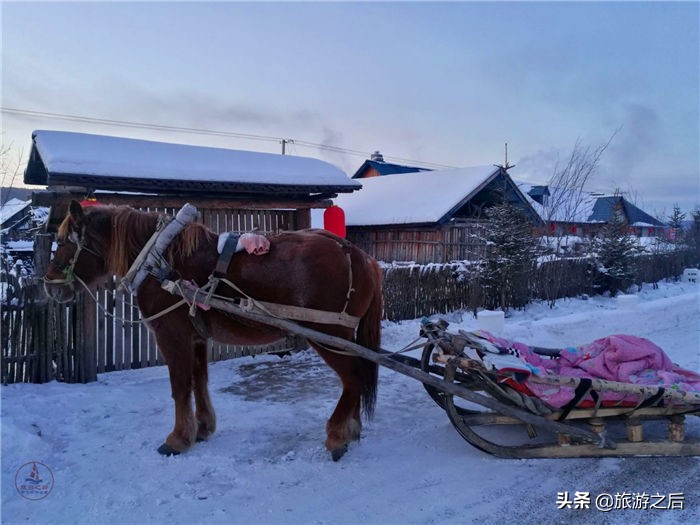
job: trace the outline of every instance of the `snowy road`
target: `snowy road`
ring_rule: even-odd
[[[212,396],[218,415],[218,434],[185,455],[164,459],[154,451],[170,429],[172,414],[166,368],[159,368],[104,374],[93,384],[10,385],[2,388],[2,523],[301,523],[358,523],[367,524],[434,523],[700,523],[700,458],[667,458],[508,460],[491,457],[467,445],[416,381],[383,369],[375,419],[364,427],[363,438],[339,463],[332,463],[323,447],[325,421],[334,406],[338,388],[335,378],[313,353],[302,353],[283,360],[270,356],[217,363],[210,368]],[[538,345],[552,347],[584,343],[611,333],[629,333],[646,337],[663,347],[677,364],[700,371],[700,296],[697,288],[688,284],[662,283],[658,290],[644,287],[637,311],[619,309],[614,299],[562,300],[554,310],[537,304],[507,319],[504,336]],[[663,495],[683,494],[683,509],[638,510],[557,509],[558,492],[568,492],[570,499],[577,492],[589,492],[592,500],[601,493]],[[41,461],[54,472],[53,492],[39,502],[21,498],[14,485],[17,468],[30,461]],[[417,336],[418,321],[385,324],[383,347],[397,350]],[[453,328],[475,329],[475,320],[452,314]],[[700,436],[700,417],[688,418],[688,433]]]

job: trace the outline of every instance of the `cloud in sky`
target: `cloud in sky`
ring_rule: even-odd
[[[632,183],[656,202],[672,198],[658,187],[659,169],[671,174],[687,209],[698,203],[698,3],[431,3],[152,3],[6,3],[3,7],[2,105],[32,110],[262,135],[366,151],[381,150],[385,155],[455,166],[502,163],[504,142],[508,142],[515,175],[531,175],[540,180],[550,177],[553,158],[566,155],[578,138],[591,145],[603,142],[620,128],[601,165],[595,184],[612,191],[614,184]],[[3,115],[3,140],[27,145],[33,128],[48,127],[276,152],[282,147],[275,142],[157,132]],[[291,152],[331,160],[352,174],[364,159],[297,145]]]

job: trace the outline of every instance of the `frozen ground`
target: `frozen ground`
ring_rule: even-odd
[[[508,460],[488,456],[464,442],[417,382],[384,368],[380,373],[380,388],[375,419],[364,427],[362,443],[353,446],[341,461],[333,464],[323,447],[324,425],[336,402],[338,385],[333,375],[314,354],[306,352],[282,360],[269,356],[217,363],[210,367],[211,390],[218,417],[218,434],[179,457],[163,458],[154,451],[170,429],[172,418],[167,371],[164,367],[104,374],[93,384],[10,385],[2,387],[2,523],[68,523],[75,524],[297,523],[301,524],[506,523],[700,523],[700,458],[667,458]],[[700,371],[700,296],[695,285],[663,282],[657,290],[645,284],[637,311],[618,308],[615,299],[562,300],[553,311],[539,303],[507,319],[503,335],[537,345],[553,347],[584,343],[611,333],[629,333],[649,338],[666,350],[674,361],[687,368]],[[598,494],[684,495],[683,510],[638,510],[557,509],[558,492],[590,492],[592,502]],[[15,490],[15,475],[19,467],[35,460],[50,467],[55,479],[53,491],[41,501],[26,500]],[[384,348],[399,349],[418,336],[418,320],[384,324]],[[476,329],[476,322],[470,315],[450,314],[451,328]],[[700,418],[690,417],[687,432],[700,436]]]

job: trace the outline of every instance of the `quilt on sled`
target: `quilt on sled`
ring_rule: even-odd
[[[600,379],[646,386],[661,387],[687,392],[700,392],[700,374],[683,368],[673,363],[662,349],[647,339],[630,335],[611,335],[581,346],[561,349],[557,358],[552,359],[539,355],[529,345],[497,337],[485,331],[478,331],[479,335],[521,360],[529,373],[541,376],[549,375],[567,377]],[[518,385],[510,384],[527,394],[536,396],[553,407],[562,408],[574,398],[574,389],[570,387],[537,383],[526,380]],[[596,405],[595,396],[601,395],[604,406],[618,405],[635,407],[640,401],[638,395],[621,392],[604,391],[586,395],[578,406],[589,407]]]

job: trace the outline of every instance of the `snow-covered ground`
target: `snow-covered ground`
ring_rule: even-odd
[[[283,359],[267,356],[216,363],[210,367],[211,392],[218,415],[218,430],[213,438],[181,456],[165,458],[154,451],[170,429],[172,414],[167,370],[162,367],[100,375],[98,382],[81,386],[54,382],[43,385],[19,384],[2,387],[2,523],[69,523],[73,524],[130,523],[318,523],[400,524],[405,523],[700,523],[700,458],[665,458],[506,460],[489,456],[464,442],[418,382],[383,368],[375,420],[365,425],[362,439],[337,463],[332,462],[323,447],[325,421],[331,412],[338,394],[336,378],[313,353],[305,352]],[[552,347],[584,343],[615,332],[645,336],[664,348],[675,362],[692,370],[700,370],[700,295],[696,284],[662,282],[657,290],[645,284],[636,311],[618,306],[616,300],[602,297],[559,301],[554,310],[538,303],[506,319],[503,336],[537,345]],[[35,502],[21,497],[15,487],[15,474],[22,465],[36,460],[53,471],[54,488],[46,498]],[[645,493],[653,502],[682,492],[684,509],[652,510],[618,508],[605,513],[594,508],[595,498],[604,492],[623,499],[626,493],[642,507]],[[399,349],[418,336],[418,320],[384,324],[384,348]],[[589,492],[590,509],[557,509],[558,493]],[[452,329],[474,329],[478,325],[470,315],[448,314]],[[700,418],[689,417],[687,434],[700,435]]]

